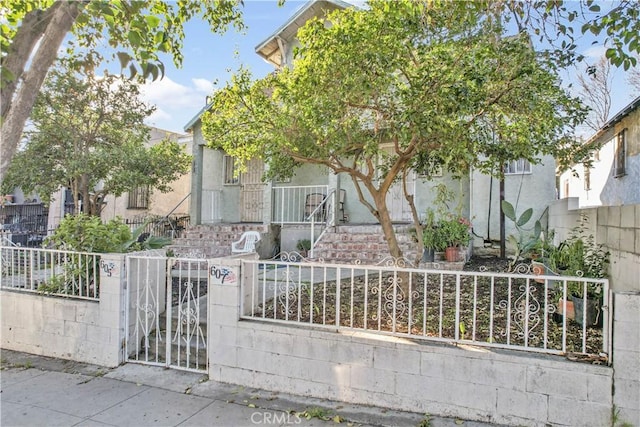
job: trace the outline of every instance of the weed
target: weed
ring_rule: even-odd
[[[427,413],[426,413],[424,417],[417,426],[418,427],[430,427],[431,425],[431,415]]]

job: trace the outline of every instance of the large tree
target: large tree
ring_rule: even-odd
[[[105,195],[112,194],[117,196],[141,186],[147,186],[162,191],[170,191],[169,184],[188,171],[191,159],[176,142],[165,140],[151,147],[147,146],[150,131],[143,121],[155,109],[144,104],[139,98],[139,86],[134,82],[111,75],[99,76],[90,75],[85,78],[73,71],[55,68],[50,74],[36,102],[32,114],[33,130],[26,132],[26,148],[16,155],[2,184],[5,191],[20,186],[26,194],[37,193],[45,202],[49,202],[53,194],[61,187],[69,187],[72,191],[77,211],[80,205],[77,201],[82,200],[83,212],[94,215],[99,215]]]
[[[240,8],[241,0],[182,0],[178,2],[158,0],[127,0],[119,1],[85,0],[5,0],[0,5],[0,49],[1,53],[0,94],[1,123],[0,146],[0,183],[17,149],[24,127],[48,71],[58,56],[65,39],[69,42],[66,49],[76,57],[75,67],[90,69],[105,59],[117,59],[130,75],[157,78],[162,76],[164,67],[158,56],[163,53],[171,55],[178,66],[182,60],[181,48],[184,35],[183,26],[186,21],[196,16],[206,19],[214,32],[223,31],[231,22],[241,28]]]
[[[597,132],[605,124],[609,117],[612,100],[611,97],[611,92],[613,81],[612,67],[606,58],[602,57],[594,65],[587,66],[585,74],[581,73],[577,74],[579,95],[590,110],[586,118],[585,123],[593,132]]]
[[[438,164],[459,177],[473,168],[499,176],[505,161],[525,158],[533,163],[538,162],[540,154],[567,155],[573,151],[572,129],[584,116],[581,104],[561,90],[549,59],[535,53],[525,33],[505,38],[500,12],[464,2],[371,1],[369,9],[336,11],[327,16],[332,25],[317,19],[308,22],[297,34],[301,45],[291,67],[254,82],[247,71],[241,70],[226,87],[215,94],[211,110],[202,117],[204,135],[210,146],[220,147],[243,162],[255,156],[264,159],[272,176],[290,176],[295,168],[307,164],[320,165],[351,178],[360,200],[381,224],[393,258],[402,257],[386,203],[386,195],[395,181],[405,179],[410,169],[421,171]],[[419,236],[421,227],[412,195],[405,191]]]

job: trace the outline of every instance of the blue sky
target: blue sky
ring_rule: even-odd
[[[276,30],[307,1],[287,0],[283,6],[279,7],[276,1],[245,0],[243,11],[244,22],[247,28],[241,33],[232,28],[223,35],[217,35],[210,32],[206,23],[194,20],[188,23],[185,32],[184,60],[181,69],[175,68],[171,59],[165,58],[166,73],[164,79],[145,85],[144,92],[147,101],[157,106],[157,111],[149,118],[148,123],[160,128],[177,132],[183,132],[183,127],[205,104],[205,98],[214,91],[213,81],[218,80],[220,88],[229,79],[230,73],[238,69],[241,63],[249,67],[254,75],[260,77],[274,70],[273,66],[267,63],[255,53],[255,47]]]
[[[215,87],[213,82],[217,81],[220,88],[241,63],[248,67],[256,77],[260,77],[273,70],[273,66],[268,64],[255,53],[255,47],[275,31],[302,6],[307,2],[302,0],[287,0],[283,6],[278,6],[276,0],[244,0],[243,17],[247,27],[242,33],[230,28],[224,35],[212,34],[205,22],[194,20],[188,23],[185,30],[184,59],[182,67],[177,70],[170,58],[164,58],[166,71],[164,79],[145,85],[143,92],[146,100],[157,107],[156,112],[148,119],[149,124],[163,129],[182,133],[185,124],[200,111],[205,104],[206,96],[212,94]],[[614,82],[611,115],[616,113],[633,100],[634,94],[626,84],[624,70],[613,68]],[[578,50],[592,63],[605,51],[599,43],[592,44],[593,38],[584,37]],[[585,64],[579,64],[576,69],[563,78],[571,80],[577,72],[584,69]],[[593,132],[586,130],[583,136],[588,136]]]

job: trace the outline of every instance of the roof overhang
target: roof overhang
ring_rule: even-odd
[[[323,16],[328,12],[337,9],[344,9],[356,6],[341,0],[311,0],[305,4],[299,9],[280,27],[262,42],[255,47],[256,53],[269,63],[278,68],[282,67],[284,63],[283,52],[284,51],[283,40],[288,41],[292,40],[296,36],[298,29],[304,25],[309,20],[316,16]]]
[[[636,98],[619,112],[605,123],[594,135],[590,137],[586,144],[590,144],[593,143],[603,134],[610,128],[614,126],[627,116],[632,112],[640,107],[640,96]]]

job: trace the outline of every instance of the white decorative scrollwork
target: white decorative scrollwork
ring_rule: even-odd
[[[387,319],[386,322],[389,326],[393,324],[394,314],[396,321],[404,316],[407,311],[406,295],[401,285],[404,280],[396,275],[393,275],[386,280],[388,284],[381,294],[381,312],[383,311]],[[371,290],[372,294],[376,295],[381,292],[381,288],[384,286],[381,282],[379,286],[374,286]],[[416,298],[419,296],[418,292],[415,290],[411,292],[412,298]],[[373,321],[378,320],[378,316],[377,313],[372,316]]]
[[[200,310],[199,298],[195,295],[193,289],[195,285],[191,282],[184,282],[185,291],[182,296],[179,306],[177,328],[173,338],[171,342],[177,342],[180,336],[186,345],[187,356],[191,353],[190,343],[195,335],[197,340],[202,343],[201,348],[206,348],[206,341],[201,327],[199,323],[199,314]]]
[[[285,269],[279,273],[281,274],[276,274],[275,282],[270,285],[269,289],[277,294],[277,299],[279,304],[282,304],[282,312],[286,311],[289,315],[293,315],[297,306],[298,295],[295,291],[297,288],[297,282],[294,271],[289,269]],[[277,310],[276,306],[273,310]]]
[[[520,295],[513,301],[513,308],[512,319],[518,330],[516,336],[523,340],[527,335],[527,339],[532,339],[536,338],[535,329],[544,321],[540,316],[545,314],[539,301],[536,297],[537,288],[535,286],[519,285]],[[552,314],[557,310],[554,304],[547,304],[546,314]],[[507,309],[509,305],[508,300],[501,300],[498,305],[502,309]],[[505,330],[500,334],[505,337],[509,331]]]
[[[408,266],[412,265],[411,261],[403,257],[398,258],[392,257],[391,256],[382,259],[375,265],[400,268],[404,268]]]
[[[532,269],[532,264],[523,263],[519,263],[513,267],[513,273],[522,274],[532,274],[536,273],[535,269]],[[539,273],[544,275],[544,272]]]
[[[145,283],[145,285],[137,300],[133,304],[133,308],[137,309],[137,327],[142,333],[142,338],[137,332],[138,338],[141,338],[145,349],[150,349],[149,336],[152,331],[156,329],[156,311],[157,303],[156,298],[152,290],[149,286],[149,283]]]

